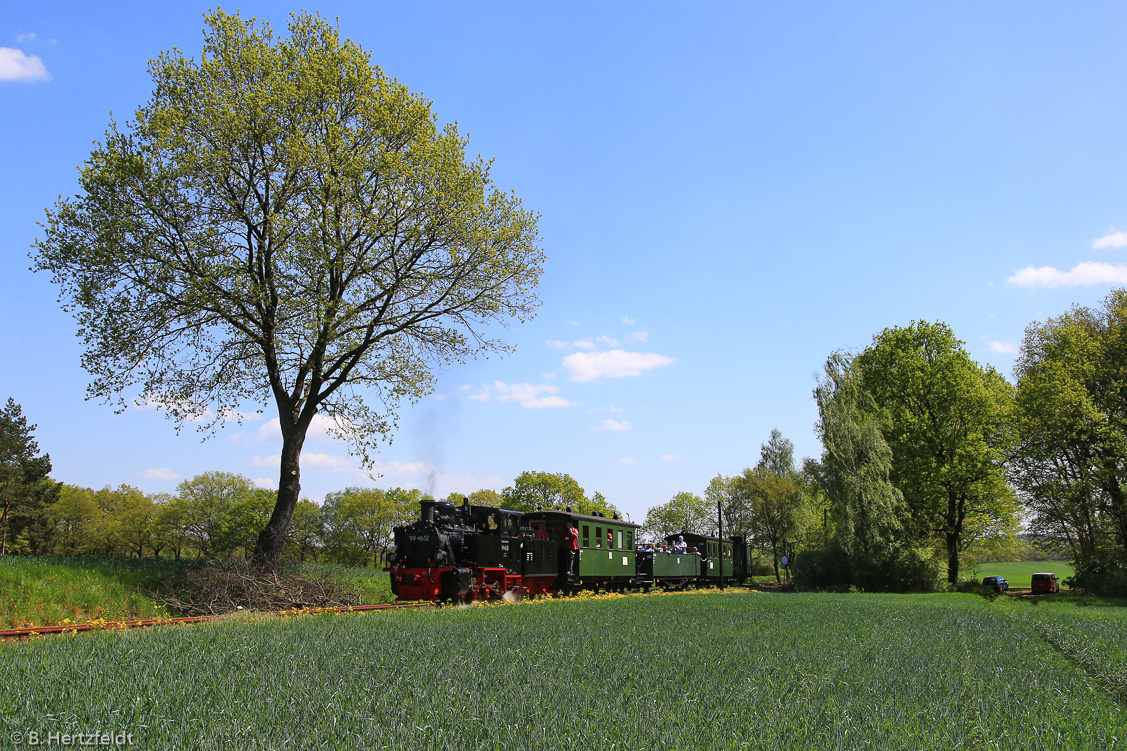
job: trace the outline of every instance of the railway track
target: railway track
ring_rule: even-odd
[[[78,624],[68,624],[5,629],[0,629],[0,640],[19,639],[27,639],[36,636],[53,635],[89,631],[140,628],[162,625],[202,623],[224,617],[224,615],[208,615],[191,617],[109,621],[101,620]],[[363,612],[367,611],[430,606],[432,603],[412,602],[366,605],[298,609],[274,611],[262,611],[266,614],[285,616],[348,612]]]

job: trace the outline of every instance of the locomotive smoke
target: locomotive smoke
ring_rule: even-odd
[[[427,495],[437,499],[436,493],[438,481],[445,463],[446,454],[444,447],[445,436],[450,432],[449,424],[455,420],[459,405],[456,399],[428,400],[423,409],[418,412],[415,435],[418,454],[428,469],[424,490]]]

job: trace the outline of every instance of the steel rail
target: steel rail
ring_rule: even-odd
[[[231,614],[212,615],[174,618],[159,618],[135,620],[119,620],[109,621],[101,620],[78,624],[65,624],[4,629],[0,629],[0,640],[9,639],[24,639],[36,636],[99,630],[113,630],[179,624],[189,624],[211,621]],[[272,611],[237,611],[241,612],[256,612],[267,615],[287,616],[329,613],[356,612],[430,606],[431,602],[411,602],[409,603],[398,603],[310,608]]]

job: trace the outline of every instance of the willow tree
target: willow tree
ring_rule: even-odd
[[[908,516],[903,497],[890,479],[893,469],[892,453],[882,434],[880,414],[871,396],[861,388],[859,375],[855,373],[850,356],[841,351],[829,355],[814,395],[820,413],[816,429],[823,444],[820,477],[834,515],[835,541],[848,558],[854,583],[869,586],[903,578],[899,572],[888,572],[898,561],[898,554],[903,548],[903,520]],[[902,564],[906,556],[899,555]]]
[[[535,290],[543,262],[535,214],[523,209],[518,198],[495,189],[486,160],[465,158],[465,141],[453,124],[439,128],[428,101],[372,66],[369,55],[322,18],[302,13],[291,18],[288,37],[276,39],[269,26],[217,11],[206,16],[203,48],[198,61],[173,48],[150,63],[153,95],[123,130],[113,121],[80,172],[81,195],[55,203],[33,254],[34,269],[52,273],[63,306],[76,316],[85,348],[82,363],[92,376],[87,395],[124,407],[133,400],[160,405],[177,424],[202,420],[207,431],[251,404],[276,407],[282,438],[278,502],[256,545],[256,560],[276,564],[300,491],[299,460],[304,439],[315,414],[327,417],[363,460],[395,427],[398,404],[418,398],[432,388],[431,366],[508,348],[483,332],[487,323],[526,319],[538,304]]]

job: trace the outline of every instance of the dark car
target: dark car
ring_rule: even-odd
[[[1009,588],[1008,580],[1001,576],[989,576],[983,578],[982,585],[999,593],[1005,593]]]
[[[1059,582],[1055,573],[1036,573],[1032,575],[1031,590],[1032,594],[1046,594],[1059,592]]]

